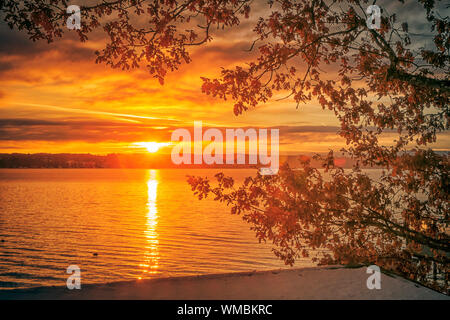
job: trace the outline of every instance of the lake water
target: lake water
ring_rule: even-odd
[[[240,216],[231,215],[226,206],[210,199],[199,201],[193,194],[186,180],[186,174],[212,177],[216,173],[222,171],[240,181],[247,176],[254,175],[254,170],[237,170],[203,169],[186,171],[178,169],[149,170],[121,169],[0,169],[0,289],[23,288],[46,285],[65,285],[68,275],[65,270],[72,264],[80,266],[82,283],[101,283],[157,277],[190,275],[272,269],[286,266],[271,253],[271,244],[259,244],[254,233]],[[296,266],[313,266],[309,260],[298,262]]]

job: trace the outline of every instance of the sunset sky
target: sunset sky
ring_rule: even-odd
[[[201,92],[201,76],[212,78],[219,75],[220,67],[230,67],[252,60],[257,52],[247,52],[253,38],[251,31],[254,20],[242,22],[240,28],[213,33],[214,40],[209,45],[193,48],[191,63],[168,75],[163,86],[146,71],[145,67],[129,71],[113,69],[103,64],[95,64],[95,51],[103,48],[105,41],[103,33],[91,34],[87,43],[80,43],[75,33],[68,30],[62,38],[51,44],[30,41],[25,34],[8,28],[4,22],[0,23],[0,153],[35,153],[39,152],[60,153],[64,152],[104,154],[111,153],[141,152],[146,149],[135,143],[149,141],[170,142],[170,132],[176,128],[193,128],[193,121],[203,121],[204,126],[232,128],[241,127],[270,128],[280,128],[280,153],[323,152],[331,148],[338,149],[345,145],[345,141],[336,135],[339,124],[332,112],[323,110],[314,101],[297,109],[294,102],[288,99],[280,101],[275,97],[269,102],[239,116],[233,114],[233,102],[210,97]],[[444,135],[434,147],[440,150],[447,150],[450,145],[448,135]],[[393,138],[388,135],[386,141]]]

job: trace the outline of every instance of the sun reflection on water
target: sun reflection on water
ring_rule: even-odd
[[[159,252],[158,248],[159,244],[157,228],[158,220],[157,195],[158,185],[158,174],[157,170],[149,170],[149,177],[147,181],[148,198],[147,203],[147,212],[146,229],[144,232],[147,244],[144,258],[145,262],[140,265],[143,269],[143,274],[153,274],[157,273],[159,258]],[[143,277],[139,277],[140,280]]]

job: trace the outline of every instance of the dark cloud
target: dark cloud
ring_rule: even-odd
[[[339,127],[335,126],[281,126],[283,127],[279,127],[280,131],[280,134],[285,133],[297,133],[312,132],[333,133],[337,133],[340,129]]]
[[[0,23],[0,54],[3,56],[10,55],[14,55],[27,56],[34,55],[46,49],[46,43],[40,42],[38,41],[34,42],[28,39],[26,34],[15,29],[10,29],[2,20]]]
[[[123,142],[147,140],[150,137],[156,137],[159,139],[170,139],[170,131],[174,129],[170,127],[164,130],[157,129],[154,125],[150,125],[146,123],[133,123],[121,121],[99,120],[78,120],[74,121],[65,119],[61,120],[19,119],[0,119],[0,140],[13,141],[31,141],[35,140],[42,141],[84,141],[89,142],[112,141]]]
[[[73,34],[66,36],[62,39],[58,39],[54,42],[50,44],[44,41],[33,41],[29,39],[25,32],[22,32],[15,29],[11,29],[2,21],[0,21],[0,74],[16,70],[21,70],[26,62],[36,59],[40,59],[47,54],[56,52],[58,54],[52,56],[53,61],[47,61],[52,64],[59,65],[63,63],[90,61],[94,64],[95,58],[94,50],[79,41]]]
[[[0,73],[3,73],[1,72],[12,70],[14,68],[12,63],[8,62],[4,62],[0,61]]]
[[[195,62],[195,59],[206,59],[210,57],[223,63],[235,63],[239,61],[244,61],[254,59],[259,53],[257,49],[258,46],[255,46],[252,51],[248,51],[251,47],[252,41],[248,40],[249,41],[243,41],[228,43],[219,43],[214,41],[210,44],[202,47],[195,51],[192,55],[192,58]]]
[[[56,121],[39,120],[31,119],[0,119],[0,128],[9,127],[31,126],[46,125],[50,126],[57,125],[61,125],[61,123]]]
[[[12,119],[0,119],[0,140],[20,141],[27,140],[56,141],[72,141],[76,140],[91,141],[141,141],[153,137],[158,137],[159,139],[170,140],[170,133],[179,127],[165,125],[163,130],[157,128],[154,122],[152,124],[146,123],[132,123],[120,121],[103,120],[72,120],[68,119],[56,120],[30,119]],[[282,127],[270,127],[265,129],[280,129],[280,139],[298,133],[336,133],[339,127],[313,126],[284,126]],[[182,126],[190,131],[193,131],[193,126]],[[203,132],[211,127],[203,126]],[[224,136],[226,128],[220,128]],[[242,129],[246,130],[252,127],[242,127]]]

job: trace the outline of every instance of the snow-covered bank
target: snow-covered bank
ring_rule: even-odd
[[[277,300],[316,299],[446,299],[450,301],[450,297],[419,285],[405,279],[384,274],[381,275],[381,289],[368,289],[366,283],[369,276],[366,272],[366,268],[322,267],[295,269],[210,275],[187,277],[177,277],[104,284],[82,285],[80,290],[69,290],[64,287],[42,287],[33,289],[0,291],[0,299],[188,299],[192,300],[213,299],[273,299]]]

